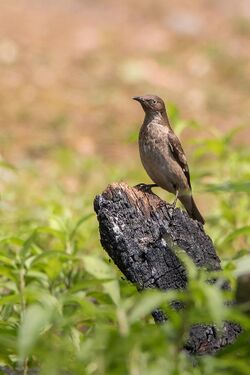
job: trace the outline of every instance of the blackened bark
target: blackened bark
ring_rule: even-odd
[[[220,260],[217,255],[211,240],[205,233],[202,225],[189,217],[187,213],[171,206],[152,193],[142,191],[137,188],[131,188],[125,183],[116,183],[111,185],[100,195],[95,198],[94,207],[98,218],[101,242],[104,248],[125,276],[141,290],[147,288],[158,288],[162,290],[185,288],[187,281],[185,269],[173,250],[176,247],[183,249],[193,260],[198,267],[204,267],[210,271],[220,270]],[[211,353],[234,341],[241,329],[236,325],[231,323],[225,323],[222,332],[218,332],[213,326],[197,325],[192,327],[186,348],[190,353]],[[162,322],[167,319],[162,312],[158,310],[152,313],[156,322]]]

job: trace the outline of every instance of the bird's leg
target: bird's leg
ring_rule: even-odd
[[[147,184],[141,183],[134,186],[134,188],[136,188],[141,191],[144,192],[151,193],[153,194],[151,190],[154,187],[158,187],[158,185],[156,184]]]
[[[170,221],[169,224],[171,224],[171,219],[172,221],[173,216],[177,201],[179,195],[179,191],[177,187],[175,190],[176,190],[174,202],[171,205],[170,203],[171,210],[169,212]]]
[[[172,207],[175,208],[176,206],[177,201],[179,193],[179,191],[180,190],[176,189],[175,199],[173,203],[172,202]]]

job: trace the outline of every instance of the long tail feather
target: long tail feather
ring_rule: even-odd
[[[189,214],[192,218],[197,220],[203,224],[204,226],[205,222],[205,221],[198,209],[193,198],[194,197],[191,197],[192,201],[192,205],[191,212]]]
[[[181,202],[184,206],[190,217],[198,221],[204,225],[205,221],[196,205],[192,195],[190,195],[186,194],[178,197]]]

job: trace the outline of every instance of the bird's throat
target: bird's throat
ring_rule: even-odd
[[[159,125],[166,126],[170,126],[169,123],[167,115],[165,111],[163,112],[157,112],[149,111],[145,113],[144,124],[155,123]]]

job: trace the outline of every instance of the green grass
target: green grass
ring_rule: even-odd
[[[207,275],[188,262],[189,283],[187,292],[171,292],[147,291],[139,295],[135,287],[122,278],[120,272],[109,260],[99,243],[98,226],[93,210],[92,204],[95,194],[99,193],[112,181],[127,180],[131,185],[140,182],[146,177],[139,165],[122,165],[118,161],[111,163],[100,157],[81,158],[74,150],[59,146],[48,152],[46,158],[27,159],[14,166],[1,161],[1,193],[0,210],[1,218],[0,241],[0,364],[15,368],[21,367],[24,374],[31,368],[39,367],[42,374],[116,375],[205,374],[249,374],[250,350],[246,337],[250,332],[250,322],[240,307],[225,308],[223,304],[225,300],[234,296],[234,287],[231,293],[221,292],[217,284],[209,286],[206,282]],[[224,270],[220,275],[229,279],[235,288],[239,259],[249,268],[250,223],[249,214],[250,153],[248,149],[234,142],[236,131],[221,134],[212,130],[203,141],[195,141],[193,156],[190,161],[193,186],[207,220],[206,229],[213,240],[223,261]],[[233,346],[213,356],[201,357],[194,359],[181,350],[191,324],[199,322],[216,322],[219,328],[223,320],[232,320],[242,323],[245,330],[243,337]],[[166,325],[156,327],[149,313],[157,306],[167,311],[170,319]],[[176,312],[170,309],[169,304],[175,298],[181,298],[188,306],[185,312]],[[173,106],[172,113],[180,133],[187,125],[181,120]],[[133,142],[136,137],[132,135],[125,140]],[[163,197],[173,199],[166,194],[161,192]]]

